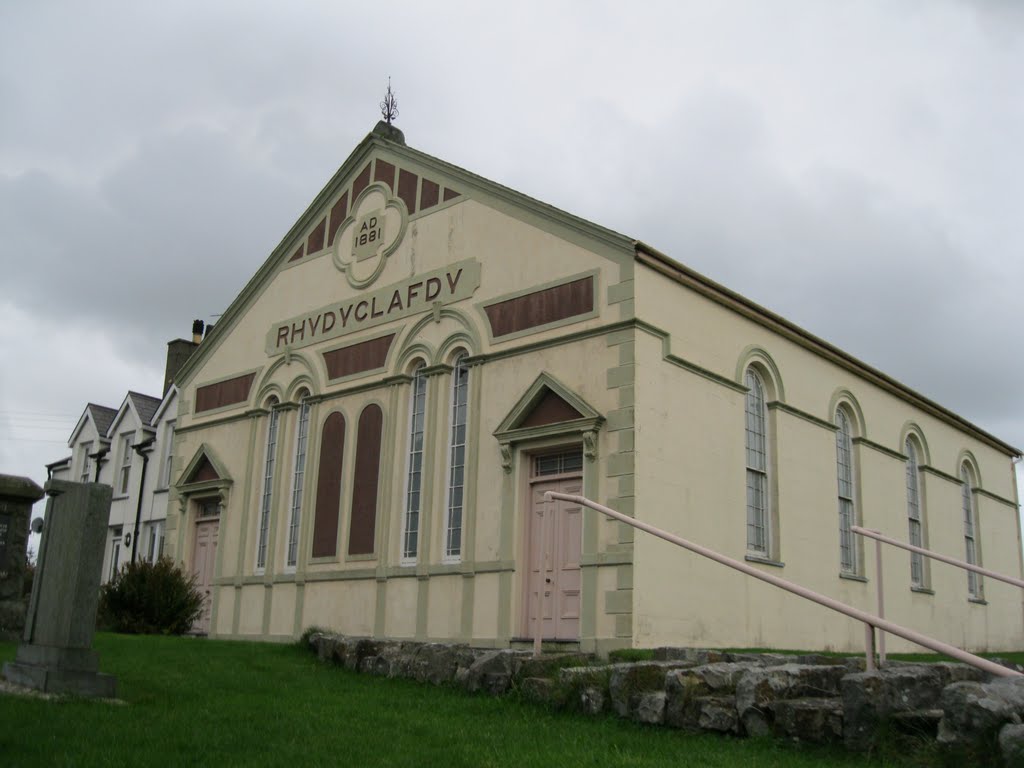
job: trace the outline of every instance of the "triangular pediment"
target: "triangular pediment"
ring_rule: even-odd
[[[206,444],[202,444],[193,456],[181,476],[178,486],[190,486],[210,483],[219,484],[230,482],[230,478],[221,463]]]
[[[577,430],[594,429],[604,420],[600,413],[577,394],[549,374],[543,372],[519,399],[493,434],[500,439],[507,439],[526,432],[564,427]]]

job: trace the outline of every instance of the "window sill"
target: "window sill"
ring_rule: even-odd
[[[781,568],[785,565],[784,563],[767,557],[756,555],[747,554],[744,559],[749,562]]]
[[[935,596],[935,591],[927,587],[919,586],[911,586],[910,588],[911,592],[929,595]]]
[[[123,500],[129,498],[129,493],[122,493],[117,495],[112,496],[111,501],[116,501]]]
[[[377,558],[375,551],[370,553],[356,554],[345,554],[345,562],[364,562],[376,560]]]
[[[840,579],[850,580],[859,582],[863,583],[867,583],[868,579],[861,575],[853,573],[841,572],[838,574]]]
[[[987,601],[983,598],[979,597],[969,597],[968,602],[977,604],[982,605],[988,605]]]
[[[152,492],[155,494],[161,494],[168,493],[169,489],[169,487],[164,487],[156,489]]]

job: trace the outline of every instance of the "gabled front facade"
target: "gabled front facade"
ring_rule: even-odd
[[[966,546],[964,508],[975,536],[975,557],[998,570],[1021,573],[1012,448],[814,337],[634,241],[544,205],[407,147],[399,132],[382,124],[361,143],[249,283],[179,375],[180,400],[171,465],[173,492],[167,519],[167,550],[196,572],[212,599],[203,629],[220,636],[291,640],[312,624],[355,635],[459,641],[498,648],[531,636],[541,602],[543,636],[592,650],[668,644],[853,648],[862,644],[862,629],[745,582],[742,578],[566,503],[540,528],[543,493],[549,489],[586,496],[867,609],[874,603],[865,552],[848,531],[852,523],[913,532],[906,499],[911,475],[927,505],[927,541],[953,554]],[[1009,647],[1024,627],[1019,597],[993,583],[970,590],[934,568],[896,586],[890,599],[915,627],[973,647]],[[903,568],[899,554],[891,554],[891,582]],[[921,448],[911,473],[908,450]]]

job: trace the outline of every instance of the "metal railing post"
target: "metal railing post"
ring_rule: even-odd
[[[876,670],[875,653],[875,636],[874,629],[871,624],[864,622],[865,636],[865,659],[867,672]]]
[[[876,540],[876,582],[877,608],[878,616],[884,619],[885,615],[884,604],[883,571],[881,542]],[[885,638],[885,632],[879,629],[877,642],[878,652],[879,667],[884,667],[886,661]]]
[[[581,496],[547,491],[544,499],[568,501],[591,509],[695,553],[823,606],[873,627],[897,636],[933,651],[966,663],[1000,677],[1024,677],[1021,673],[975,655],[953,646],[831,598],[797,584],[764,572],[714,551],[599,504]]]

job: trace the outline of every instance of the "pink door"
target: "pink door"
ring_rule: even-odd
[[[527,604],[525,635],[533,636],[536,619],[538,586],[543,586],[542,635],[544,639],[579,640],[580,593],[581,581],[580,561],[582,532],[582,509],[579,505],[561,501],[554,502],[554,515],[542,517],[539,513],[545,512],[544,492],[555,491],[573,495],[582,495],[582,479],[575,477],[532,482],[529,521]],[[546,529],[546,550],[543,570],[539,556],[542,518]]]
[[[201,634],[209,634],[212,605],[212,589],[217,541],[219,526],[219,519],[197,522],[195,529],[195,538],[193,552],[193,572],[196,578],[196,586],[204,596],[203,611],[193,625],[192,631]]]

